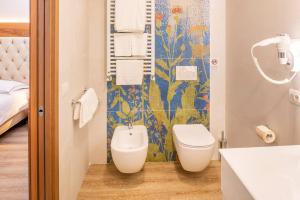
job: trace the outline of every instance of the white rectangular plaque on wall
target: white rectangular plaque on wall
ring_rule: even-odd
[[[176,80],[179,81],[197,81],[197,66],[176,66]]]

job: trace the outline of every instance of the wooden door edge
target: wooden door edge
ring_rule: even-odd
[[[30,103],[29,126],[29,177],[30,181],[29,186],[30,200],[41,200],[45,199],[54,200],[59,200],[59,163],[58,123],[58,73],[58,25],[58,10],[59,0],[30,0],[30,89]],[[40,117],[38,111],[39,106],[44,106],[44,116]]]

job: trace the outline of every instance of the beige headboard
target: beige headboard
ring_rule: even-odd
[[[13,80],[21,82],[28,84],[29,82],[29,38],[27,37],[0,37],[0,79],[5,80]]]

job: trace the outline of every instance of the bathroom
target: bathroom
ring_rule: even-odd
[[[298,75],[289,83],[281,85],[270,83],[261,76],[251,57],[251,47],[259,41],[286,33],[293,39],[300,38],[300,3],[296,0],[254,0],[250,1],[234,0],[135,0],[131,2],[146,3],[148,11],[142,16],[147,18],[146,24],[140,19],[135,20],[138,25],[143,24],[143,32],[134,30],[134,34],[147,35],[146,56],[131,55],[131,59],[114,56],[117,52],[126,54],[140,43],[122,49],[117,47],[116,38],[118,34],[128,35],[128,31],[118,30],[117,23],[120,13],[127,15],[124,2],[116,0],[59,0],[59,168],[59,199],[65,200],[82,199],[227,199],[233,200],[262,199],[300,199],[299,194],[294,188],[299,188],[299,161],[300,155],[296,145],[300,143],[299,108],[296,103],[300,80]],[[294,75],[283,65],[279,65],[276,45],[256,48],[255,53],[263,70],[274,79],[281,80]],[[92,87],[96,94],[98,102],[92,118],[87,124],[82,125],[80,120],[74,120],[74,115],[78,101]],[[278,167],[273,172],[278,175],[269,180],[261,180],[259,172],[269,170],[267,163],[273,163]],[[145,71],[140,71],[136,68],[121,70],[125,78],[117,72],[121,65],[128,67],[128,62],[136,67],[144,59]],[[269,188],[261,183],[272,184],[273,188],[281,187],[281,193],[268,196]],[[261,139],[257,133],[261,132],[271,132],[271,144]],[[281,170],[295,168],[295,181]],[[243,155],[258,159],[257,163],[266,163],[266,166],[256,164],[255,160],[243,160]],[[253,172],[245,166],[237,166],[244,161],[257,170]],[[268,161],[277,152],[283,160]],[[129,15],[142,14],[133,6]],[[219,150],[220,142],[228,149],[221,150],[221,162]],[[253,182],[257,183],[258,187],[251,187]],[[261,189],[268,191],[261,196]],[[278,164],[287,161],[290,165]],[[259,155],[266,156],[260,161]]]

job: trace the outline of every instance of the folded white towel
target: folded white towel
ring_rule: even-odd
[[[115,35],[114,33],[115,52],[115,56],[118,57],[126,57],[135,56],[144,57],[146,56],[147,48],[147,34],[141,33],[116,33]]]
[[[29,85],[28,85],[24,83],[19,82],[11,80],[0,80],[0,94],[12,94],[14,92],[25,89],[29,89]]]
[[[80,103],[80,113],[79,124],[79,128],[81,128],[85,126],[93,117],[97,109],[99,101],[95,91],[94,89],[90,88],[85,93],[79,100],[78,102]]]
[[[143,60],[117,60],[116,63],[116,84],[119,85],[141,85],[143,80]]]
[[[116,33],[118,34],[114,34],[115,53],[115,56],[118,57],[123,57],[121,56],[127,57],[132,56],[132,36],[131,34],[123,33]]]
[[[116,0],[115,5],[115,30],[118,32],[144,32],[145,28],[146,16],[146,0]]]
[[[137,34],[132,34],[132,56],[138,56],[145,57],[147,52],[147,34],[141,33],[143,34],[135,33]]]

